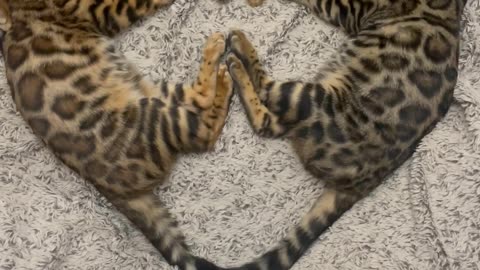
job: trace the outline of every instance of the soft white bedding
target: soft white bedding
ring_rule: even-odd
[[[337,222],[296,265],[293,269],[405,269],[434,270],[441,269],[480,270],[480,7],[480,0],[470,0],[465,9],[458,85],[455,91],[455,102],[447,116],[422,142],[414,156],[372,195],[357,205]],[[0,68],[0,269],[171,269],[151,245],[89,185],[60,163],[32,133],[14,107],[6,81],[2,64]],[[169,183],[160,189],[159,195],[177,217],[195,254],[206,257],[223,266],[240,265],[273,247],[308,208],[323,186],[304,171],[286,141],[263,139],[253,135],[236,96],[222,138],[213,153],[183,157],[177,165]],[[175,4],[118,38],[118,46],[144,74],[154,79],[167,78],[174,80],[193,79],[199,67],[201,48],[207,36],[214,31],[226,31],[233,26],[245,30],[258,48],[266,67],[276,78],[311,79],[326,60],[334,54],[345,37],[337,30],[323,23],[300,7],[277,0],[268,0],[265,6],[254,10],[239,0],[222,5],[213,0],[177,0]]]

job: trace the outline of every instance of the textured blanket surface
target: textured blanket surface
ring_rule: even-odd
[[[324,234],[293,269],[405,269],[434,270],[441,269],[480,270],[480,0],[470,0],[465,10],[458,86],[455,91],[455,103],[444,120],[422,142],[413,157],[370,196],[359,203]],[[91,186],[60,163],[32,133],[14,108],[1,63],[0,68],[0,269],[171,269],[153,247]],[[227,125],[213,153],[181,157],[168,183],[158,189],[158,194],[176,216],[194,253],[207,258],[223,266],[235,266],[250,260],[274,246],[309,207],[322,190],[322,185],[303,170],[287,141],[262,139],[254,135],[247,122],[243,110],[235,96]],[[174,5],[164,10],[118,37],[118,46],[143,74],[153,79],[193,80],[198,69],[202,46],[207,36],[214,31],[226,31],[230,28],[240,28],[246,31],[256,46],[267,69],[277,79],[312,79],[318,70],[336,51],[346,37],[339,31],[323,23],[300,7],[280,0],[268,0],[265,6],[254,10],[239,0],[222,5],[213,0],[177,0]]]

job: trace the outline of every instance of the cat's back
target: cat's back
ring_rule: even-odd
[[[112,40],[97,33],[86,23],[70,20],[51,12],[36,17],[24,18],[14,15],[11,28],[4,37],[3,47],[7,77],[16,106],[36,134],[75,169],[81,165],[76,163],[84,157],[91,156],[94,152],[98,154],[114,152],[107,150],[114,146],[120,151],[123,149],[116,138],[129,134],[121,131],[140,116],[137,109],[140,99],[144,97],[143,89],[149,89],[149,85],[115,48]],[[122,141],[128,141],[129,137],[124,136]]]

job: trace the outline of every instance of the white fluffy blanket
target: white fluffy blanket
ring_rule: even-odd
[[[361,269],[480,270],[480,0],[470,0],[465,10],[458,86],[455,91],[455,102],[447,116],[422,142],[414,156],[369,197],[358,204],[335,224],[296,265],[293,269]],[[0,269],[171,269],[151,245],[88,184],[60,163],[32,133],[15,109],[6,83],[2,64],[0,68]],[[322,185],[304,171],[287,141],[262,139],[252,133],[236,97],[223,134],[213,153],[183,157],[177,165],[168,184],[159,189],[159,195],[177,217],[193,252],[224,266],[238,265],[250,260],[274,246],[307,209],[322,190]],[[223,5],[213,0],[177,0],[175,4],[118,38],[118,46],[145,75],[155,79],[192,80],[199,67],[201,48],[207,36],[214,31],[226,31],[232,27],[244,29],[253,40],[268,70],[275,78],[311,80],[325,61],[334,54],[345,37],[340,31],[326,25],[297,5],[278,0],[268,0],[266,5],[257,9],[248,8],[243,0],[236,0]]]

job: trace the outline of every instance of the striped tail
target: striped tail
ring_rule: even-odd
[[[183,234],[177,226],[176,222],[154,194],[151,192],[130,198],[116,198],[110,200],[120,212],[122,212],[136,227],[140,229],[147,238],[159,251],[168,263],[172,265],[178,266],[180,270],[217,270],[222,269],[204,259],[196,257],[190,253],[185,243]]]
[[[295,263],[308,249],[325,230],[335,222],[338,218],[355,204],[361,197],[357,195],[346,194],[332,189],[328,189],[318,198],[314,205],[302,219],[299,225],[291,231],[289,235],[275,248],[262,256],[253,262],[236,268],[231,268],[231,270],[283,270],[290,269]]]

